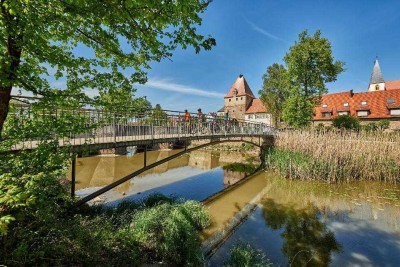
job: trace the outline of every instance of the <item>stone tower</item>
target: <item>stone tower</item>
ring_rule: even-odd
[[[239,119],[245,119],[245,114],[246,110],[252,102],[255,97],[244,77],[241,73],[233,84],[224,98],[224,112],[228,112],[230,118]]]
[[[383,78],[382,74],[378,61],[377,57],[374,62],[373,73],[372,71],[371,79],[370,81],[368,90],[369,92],[374,91],[381,91],[385,90],[385,82]]]

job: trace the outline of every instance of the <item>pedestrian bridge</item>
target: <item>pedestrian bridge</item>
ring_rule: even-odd
[[[214,141],[218,140],[235,139],[249,137],[259,137],[274,136],[276,132],[275,128],[269,125],[257,122],[223,118],[215,116],[204,116],[200,118],[193,113],[191,120],[184,120],[184,112],[164,110],[148,110],[140,112],[113,112],[101,110],[89,109],[74,110],[54,108],[39,109],[29,106],[20,106],[11,114],[15,130],[27,131],[26,127],[30,125],[36,125],[36,127],[42,127],[42,131],[36,135],[33,131],[26,137],[25,141],[15,145],[12,150],[27,150],[36,148],[42,142],[51,139],[58,141],[60,147],[70,147],[75,152],[116,148],[125,148],[131,146],[146,146],[163,143],[168,144],[184,144],[192,140],[208,139]]]
[[[16,144],[11,148],[14,152],[35,149],[42,143],[53,141],[57,143],[59,147],[67,148],[72,154],[72,169],[71,196],[75,195],[75,169],[76,155],[85,151],[125,148],[131,146],[145,146],[143,168],[116,181],[79,200],[76,205],[81,205],[86,202],[148,170],[191,151],[211,145],[229,141],[250,143],[261,148],[271,145],[268,139],[273,140],[276,134],[275,128],[270,125],[257,122],[223,118],[215,116],[199,116],[192,114],[191,120],[186,120],[183,112],[164,110],[149,110],[138,112],[116,112],[92,109],[62,109],[58,107],[37,108],[33,105],[20,105],[13,108],[8,119],[11,123],[9,133],[22,136],[26,139]],[[169,157],[147,165],[146,154],[146,149],[148,145],[158,144],[172,144],[180,143],[186,149]],[[187,148],[188,142],[192,140],[202,140],[206,142],[195,147]],[[258,142],[245,139],[249,137],[258,137]]]

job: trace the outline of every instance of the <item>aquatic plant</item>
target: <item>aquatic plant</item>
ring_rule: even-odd
[[[274,149],[270,149],[266,156],[266,164],[271,168],[276,170],[285,177],[298,179],[321,180],[332,182],[356,180],[371,180],[392,182],[395,183],[400,181],[400,148],[398,145],[399,137],[398,133],[368,132],[334,131],[325,132],[321,131],[302,131],[293,131],[281,132],[277,138]]]
[[[238,242],[233,245],[230,251],[230,257],[228,261],[223,265],[226,267],[271,267],[272,265],[266,257],[261,251],[254,248],[249,244]]]
[[[234,171],[247,173],[249,174],[254,172],[257,168],[257,167],[252,164],[236,163],[232,163],[224,166],[223,167],[224,170]]]

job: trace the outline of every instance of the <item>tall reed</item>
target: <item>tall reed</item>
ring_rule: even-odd
[[[268,166],[280,172],[283,176],[291,178],[309,180],[324,180],[331,183],[340,181],[361,180],[377,180],[391,182],[395,183],[400,181],[400,136],[397,134],[391,134],[379,132],[353,132],[349,131],[331,132],[321,132],[310,130],[305,131],[298,130],[292,131],[280,132],[275,143],[275,148],[269,151],[266,162]]]

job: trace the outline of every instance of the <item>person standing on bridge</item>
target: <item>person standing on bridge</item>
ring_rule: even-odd
[[[186,131],[189,132],[190,124],[191,120],[191,116],[187,109],[185,109],[184,118]]]
[[[202,112],[201,108],[199,108],[198,111],[197,115],[199,123],[201,123],[205,121],[205,117],[203,113]]]

